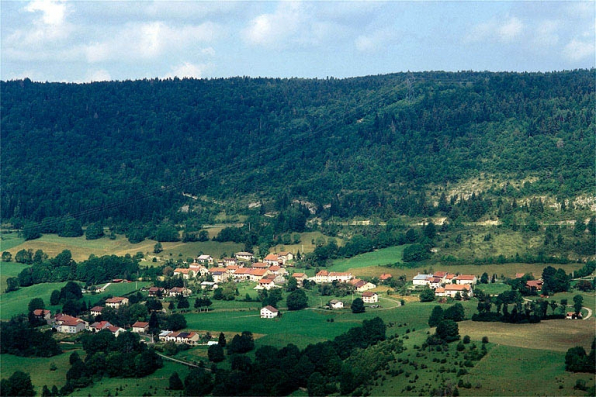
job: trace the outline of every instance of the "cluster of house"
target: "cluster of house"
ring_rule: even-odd
[[[326,270],[321,270],[313,277],[308,280],[313,281],[318,284],[321,283],[331,283],[335,282],[346,283],[354,287],[356,291],[361,292],[367,291],[373,289],[377,287],[376,285],[370,282],[363,280],[355,278],[351,273],[347,272],[330,272]],[[384,273],[385,280],[392,276]]]
[[[413,279],[413,284],[415,287],[420,286],[427,286],[435,291],[435,296],[440,297],[449,297],[453,298],[458,294],[462,297],[465,293],[469,297],[473,297],[473,286],[477,283],[478,279],[475,275],[457,275],[446,272],[440,271],[432,274],[418,274]]]
[[[163,342],[169,342],[180,343],[178,344],[184,343],[190,345],[197,345],[199,341],[199,334],[195,332],[190,331],[173,331],[163,330],[159,335],[159,340]]]
[[[543,280],[537,279],[539,280],[527,280],[526,283],[526,287],[527,287],[532,290],[537,291],[541,291],[542,289],[543,284]],[[516,279],[520,279],[526,274],[524,273],[516,273],[515,277]]]

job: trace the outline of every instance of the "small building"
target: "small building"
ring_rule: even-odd
[[[260,317],[263,318],[273,318],[277,317],[279,313],[278,309],[268,305],[268,306],[263,307],[260,312]]]
[[[294,273],[290,276],[293,277],[297,280],[297,282],[298,286],[302,287],[304,281],[308,279],[308,276],[304,273]]]
[[[129,301],[128,298],[122,297],[115,297],[106,300],[106,306],[111,307],[115,309],[119,309],[121,306],[128,305]]]
[[[362,294],[362,299],[364,303],[374,303],[378,302],[378,294],[374,292],[367,291]]]
[[[433,276],[429,274],[417,274],[413,279],[413,285],[416,286],[424,286],[429,284],[429,278],[430,280]]]
[[[542,280],[529,280],[526,282],[526,286],[531,289],[536,291],[540,291],[542,290],[543,282]]]
[[[85,330],[88,325],[84,320],[64,314],[60,314],[55,316],[55,323],[54,327],[58,332],[63,333],[69,333],[74,334]]]
[[[165,342],[167,341],[167,337],[173,332],[169,330],[164,330],[160,332],[158,337],[160,341]]]
[[[106,328],[116,337],[118,337],[121,333],[126,332],[126,330],[120,327],[116,326],[110,326]]]
[[[240,268],[234,272],[233,277],[235,281],[243,281],[251,279],[252,269],[246,268]]]
[[[95,306],[90,309],[90,314],[95,317],[101,315],[104,308],[105,307],[99,306]]]
[[[342,301],[336,300],[331,300],[329,303],[330,308],[333,309],[342,309],[344,308],[344,304]]]
[[[182,287],[173,287],[168,291],[168,295],[171,297],[182,296],[186,297],[190,296],[192,292],[190,289]]]
[[[272,265],[279,265],[281,262],[278,255],[274,254],[269,254],[263,259],[263,263],[264,262],[271,266]]]
[[[132,326],[132,332],[137,333],[147,333],[149,329],[149,324],[148,322],[144,322],[136,321]]]
[[[461,285],[465,284],[469,284],[474,285],[477,283],[477,277],[474,275],[460,275],[455,277],[456,283]]]
[[[579,319],[581,320],[583,318],[581,314],[582,313],[568,312],[567,311],[565,319],[571,319],[576,320],[574,319]]]
[[[276,287],[275,283],[273,279],[264,278],[260,280],[259,280],[256,287],[253,289],[260,290],[270,290]]]
[[[201,289],[206,290],[214,290],[218,288],[218,284],[214,282],[211,282],[205,281],[200,284],[201,285]]]
[[[237,265],[238,261],[236,258],[224,258],[223,261],[224,266],[226,266]]]
[[[148,291],[148,295],[154,297],[156,296],[159,297],[163,296],[165,293],[165,288],[161,287],[150,287]]]
[[[250,262],[254,257],[254,255],[252,253],[248,252],[239,252],[235,254],[236,259],[241,261]]]
[[[390,274],[388,273],[384,273],[380,275],[379,278],[380,281],[387,281],[393,278],[394,277]]]
[[[353,277],[352,273],[346,272],[330,272],[328,276],[329,283],[330,282],[336,281],[341,282],[345,282],[343,283],[350,281]]]
[[[192,271],[188,268],[176,268],[174,271],[173,275],[176,276],[181,276],[182,278],[187,280],[194,277],[194,272]]]
[[[204,255],[199,255],[197,258],[197,262],[200,263],[210,265],[214,263],[214,260],[212,256],[203,254]]]
[[[329,272],[326,270],[321,270],[317,273],[316,274],[314,280],[317,283],[325,283],[330,282],[329,279]]]
[[[221,268],[211,268],[209,270],[213,279],[213,281],[219,283],[223,282],[227,280],[229,276],[228,272],[225,269]]]
[[[113,325],[107,321],[98,321],[100,322],[95,322],[91,324],[86,327],[87,330],[93,332],[98,332],[111,326]]]
[[[250,278],[251,281],[255,281],[257,282],[261,279],[266,277],[269,273],[268,269],[251,269]]]
[[[293,253],[289,252],[280,252],[278,255],[278,260],[279,260],[281,264],[285,266],[287,261],[293,261],[294,257]]]
[[[51,313],[51,310],[37,309],[33,311],[33,315],[38,319],[40,320],[44,320],[47,324],[51,324],[53,321]]]
[[[470,284],[446,284],[445,287],[440,287],[435,290],[435,296],[440,297],[449,297],[453,298],[459,293],[462,297],[464,293],[467,293],[469,297],[473,296],[472,288]]]

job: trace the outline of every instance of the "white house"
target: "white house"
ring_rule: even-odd
[[[460,275],[455,277],[456,283],[461,285],[465,284],[469,284],[474,285],[477,283],[477,277],[474,275]]]
[[[263,307],[260,312],[260,317],[263,318],[272,318],[277,317],[279,313],[278,309],[268,305],[268,306]]]
[[[421,286],[428,285],[429,283],[429,278],[430,280],[433,276],[429,274],[417,274],[413,279],[413,285],[416,286]]]
[[[254,257],[255,256],[251,253],[249,252],[239,252],[235,254],[235,256],[236,258],[241,261],[251,261]]]
[[[119,309],[121,306],[128,305],[129,301],[128,298],[122,297],[112,297],[114,298],[107,299],[106,302],[106,306],[111,307],[115,309]]]
[[[463,296],[464,292],[467,292],[468,296],[471,297],[473,296],[473,292],[470,284],[446,284],[445,287],[440,287],[435,290],[435,296],[440,297],[455,297],[457,293]]]
[[[83,320],[76,317],[69,316],[69,315],[60,314],[55,316],[55,327],[57,332],[64,333],[77,333],[85,330],[88,324]]]
[[[197,258],[197,262],[210,265],[213,264],[214,260],[212,256],[210,255],[199,255]]]
[[[144,322],[136,321],[132,326],[132,332],[137,333],[147,333],[149,329],[149,324],[148,322]]]
[[[378,294],[374,292],[367,291],[362,294],[362,299],[364,303],[374,303],[378,302]]]
[[[342,301],[336,300],[332,300],[329,303],[329,307],[330,305],[331,309],[342,309],[344,308],[344,304]]]

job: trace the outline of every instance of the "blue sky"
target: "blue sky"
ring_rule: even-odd
[[[28,77],[36,81],[58,81],[79,82],[151,78],[186,77],[204,78],[237,76],[290,77],[349,77],[407,71],[445,70],[544,71],[595,67],[595,2],[465,1],[160,1],[79,1],[58,0],[5,1],[1,0],[1,80],[7,80]]]

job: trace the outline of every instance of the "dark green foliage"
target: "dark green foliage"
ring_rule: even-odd
[[[25,240],[31,240],[36,239],[41,237],[41,228],[39,224],[35,222],[27,222],[23,227],[22,231],[22,235]]]
[[[434,289],[433,291],[430,287],[425,287],[420,293],[419,298],[421,302],[430,302],[434,301],[435,297]]]
[[[19,315],[6,322],[0,322],[0,355],[4,353],[27,357],[31,356],[44,357],[51,357],[62,352],[57,342],[53,339],[51,330],[42,332],[32,327],[26,315]]]
[[[12,254],[8,251],[4,251],[3,253],[2,251],[1,260],[3,262],[11,262],[12,260]]]
[[[209,393],[213,386],[213,382],[211,374],[202,368],[194,368],[187,376],[184,381],[184,394],[187,396],[203,396]]]
[[[241,335],[235,335],[231,342],[228,345],[228,354],[230,355],[240,353],[245,353],[254,349],[254,341],[253,337],[252,332],[248,331],[243,331]]]
[[[443,310],[440,305],[439,307],[438,305],[433,308],[433,309],[429,318],[428,323],[430,327],[436,327],[439,323],[439,322],[443,320],[444,316],[444,314]]]
[[[444,313],[444,319],[447,319],[452,320],[456,322],[463,321],[465,318],[465,311],[463,305],[460,303],[455,303],[455,304],[447,308]]]
[[[173,314],[169,316],[168,317],[166,321],[167,325],[167,329],[174,330],[172,331],[177,331],[186,327],[186,321],[185,317],[181,314]]]
[[[169,379],[169,389],[172,390],[184,390],[184,385],[177,372],[173,372]]]
[[[79,237],[83,235],[83,230],[80,221],[72,217],[68,217],[64,219],[63,218],[60,230],[58,231],[58,235],[62,237]]]
[[[436,335],[441,339],[448,343],[454,341],[459,340],[460,336],[459,335],[459,331],[458,326],[456,322],[452,320],[442,320],[437,326]]]
[[[0,396],[35,396],[36,392],[35,391],[29,374],[21,371],[16,371],[7,379],[2,378],[0,385]]]
[[[421,261],[430,257],[430,253],[424,245],[420,244],[412,244],[404,249],[403,254],[403,258],[402,258],[404,262],[416,262]]]
[[[303,290],[299,289],[290,293],[287,298],[287,302],[288,310],[300,310],[308,307],[308,298]]]
[[[213,345],[209,346],[208,351],[208,356],[209,360],[216,363],[219,362],[223,361],[225,358],[224,351],[223,347],[218,344]]]
[[[225,334],[224,336],[223,332],[220,332],[218,339],[218,345],[222,347],[223,348],[225,348],[227,343],[226,341]]]
[[[573,347],[568,350],[565,356],[565,370],[572,372],[583,372],[594,373],[596,364],[595,359],[594,344],[592,344],[592,348],[590,354],[588,355],[583,347],[579,346]]]
[[[361,298],[357,298],[355,299],[354,299],[351,305],[351,307],[352,313],[356,313],[355,314],[359,313],[363,313],[365,312],[365,308],[363,300]]]
[[[31,312],[37,309],[45,309],[45,304],[41,298],[35,298],[31,300],[28,305],[28,311]]]
[[[98,239],[104,236],[104,231],[103,224],[100,222],[90,224],[86,229],[85,232],[85,236],[87,240],[93,240]]]
[[[19,279],[15,277],[10,277],[6,279],[7,285],[7,287],[5,292],[7,292],[16,291],[19,287]]]

